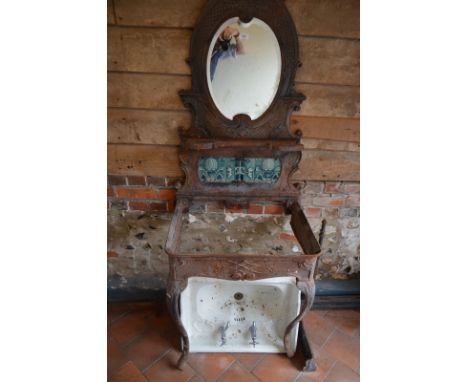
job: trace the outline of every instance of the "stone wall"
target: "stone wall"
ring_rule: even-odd
[[[128,280],[140,278],[162,288],[165,284],[168,270],[167,257],[163,250],[169,222],[172,216],[171,212],[174,207],[176,188],[183,180],[178,178],[120,177],[109,176],[108,197],[109,210],[108,217],[108,275],[110,280],[117,280],[123,287]],[[318,238],[320,230],[325,220],[325,227],[322,251],[316,275],[318,280],[359,278],[359,251],[360,217],[359,182],[319,182],[303,181],[295,184],[301,189],[300,202],[315,234]],[[193,205],[191,212],[204,213],[236,213],[256,215],[285,215],[282,206],[273,204],[252,204],[248,209],[234,208],[225,208],[217,203]],[[295,240],[290,229],[285,229],[277,234],[284,240]]]

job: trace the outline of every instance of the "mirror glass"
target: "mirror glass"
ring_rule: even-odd
[[[210,92],[216,106],[226,118],[231,119],[238,114],[248,114],[252,120],[256,119],[266,111],[274,99],[279,84],[281,73],[281,54],[278,42],[271,28],[261,20],[254,18],[248,23],[243,23],[237,18],[230,18],[220,27],[211,41],[207,63],[207,76]]]

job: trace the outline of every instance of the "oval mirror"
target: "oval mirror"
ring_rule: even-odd
[[[208,85],[212,99],[220,112],[227,118],[232,120],[236,114],[248,114],[252,120],[256,119],[264,113],[272,103],[278,88],[281,75],[281,54],[278,42],[271,28],[261,20],[254,18],[248,23],[243,23],[237,18],[231,18],[222,24],[211,41],[207,63],[207,73]]]

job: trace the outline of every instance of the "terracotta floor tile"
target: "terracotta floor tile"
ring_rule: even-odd
[[[237,360],[216,382],[259,382],[259,380],[246,370]],[[269,381],[274,381],[273,379]]]
[[[297,380],[297,382],[304,382],[309,381],[318,382],[322,382],[325,378],[335,363],[337,361],[330,355],[322,350],[313,350],[316,363],[317,367],[317,370],[313,372],[302,372],[300,376]]]
[[[354,336],[359,328],[360,322],[360,315],[359,311],[353,310],[335,310],[333,311],[328,311],[324,318],[327,319],[339,328],[343,332],[351,336]]]
[[[201,382],[217,381],[254,382],[285,382],[290,381],[305,382],[309,381],[320,382],[353,382],[359,380],[359,310],[346,310],[312,311],[306,315],[304,326],[311,342],[319,371],[308,373],[300,371],[304,365],[304,357],[300,348],[291,360],[284,354],[240,353],[192,353],[182,372],[175,367],[180,352],[173,349],[180,349],[180,337],[164,303],[151,303],[145,304],[133,303],[131,304],[108,304],[108,374],[111,382],[176,382],[180,381]]]
[[[135,337],[143,332],[147,328],[151,314],[146,309],[145,311],[135,312],[132,311],[109,326],[109,331],[112,336],[121,346],[126,344]]]
[[[259,362],[264,358],[265,354],[261,353],[236,353],[234,355],[241,364],[243,366],[249,371],[252,371]]]
[[[285,382],[294,381],[298,374],[299,374],[299,370],[297,368],[285,354],[267,354],[253,370],[253,374],[259,379],[264,382],[277,381]]]
[[[145,371],[144,374],[147,378],[149,382],[185,382],[189,380],[195,373],[191,366],[187,362],[182,370],[177,369],[176,364],[179,357],[181,353],[171,350],[171,351]]]
[[[111,338],[108,338],[107,343],[107,369],[108,375],[111,375],[114,371],[122,366],[127,360],[125,354],[121,350],[115,340]]]
[[[338,360],[342,362],[354,370],[355,370],[359,367],[360,353],[360,346],[358,338],[353,338],[342,332],[338,329],[336,329],[327,341],[322,348],[332,356]]]
[[[188,382],[206,382],[204,378],[197,374],[198,375],[195,375],[191,378],[190,379]]]
[[[110,324],[127,313],[131,310],[131,304],[127,303],[111,303],[107,305],[107,320],[108,324]]]
[[[324,316],[319,315],[316,311],[311,311],[306,314],[303,320],[304,327],[306,331],[308,339],[320,347],[322,346],[333,331],[336,325],[329,319]]]
[[[123,366],[110,378],[109,382],[147,382],[147,380],[134,364],[132,362],[128,362]]]
[[[161,335],[163,337],[169,342],[174,349],[181,350],[181,344],[180,335],[174,323],[170,317],[168,312],[167,315],[162,317],[152,316],[148,325],[148,327],[156,329]]]
[[[195,353],[189,355],[188,362],[198,374],[202,376],[207,382],[213,382],[217,378],[230,366],[234,363],[236,359],[229,353]]]
[[[360,379],[359,375],[345,365],[339,362],[337,362],[327,377],[324,382],[360,382]]]
[[[158,358],[164,355],[171,347],[170,342],[155,330],[149,330],[126,347],[125,351],[129,359],[141,370],[147,367]]]
[[[338,317],[352,319],[359,319],[360,317],[360,310],[358,309],[337,309],[333,310],[328,310],[325,316],[330,317]]]
[[[322,310],[324,309],[316,310],[315,309],[311,311],[315,312],[321,316],[323,316],[327,314],[328,312],[328,310]]]

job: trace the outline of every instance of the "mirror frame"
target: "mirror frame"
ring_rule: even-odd
[[[289,123],[291,113],[300,109],[300,105],[306,97],[294,90],[294,80],[297,69],[301,64],[298,58],[298,38],[294,23],[285,5],[283,0],[210,0],[206,5],[193,31],[188,62],[192,71],[192,90],[181,91],[180,95],[185,106],[191,109],[194,121],[189,129],[181,132],[182,139],[191,138],[215,138],[219,139],[234,138],[267,139],[292,139],[299,141],[302,132],[290,132]],[[238,114],[231,120],[225,117],[216,106],[210,94],[206,72],[209,47],[215,33],[224,22],[232,17],[238,17],[243,22],[247,23],[255,17],[266,23],[271,29],[277,38],[281,53],[281,72],[278,88],[271,104],[261,116],[254,120],[245,114]]]

